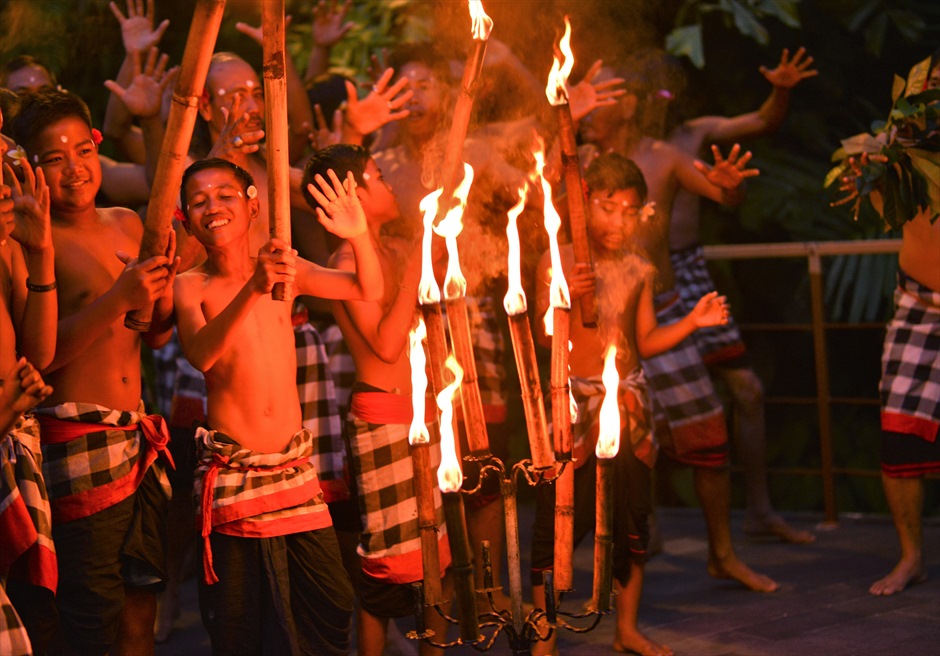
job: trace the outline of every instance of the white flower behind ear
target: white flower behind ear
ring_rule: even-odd
[[[649,219],[654,216],[656,211],[655,209],[656,203],[651,201],[643,205],[640,212],[641,216],[641,221],[645,222]]]
[[[248,199],[255,199],[258,195],[258,191],[255,185],[251,185],[247,188],[246,192]]]
[[[22,166],[22,161],[25,160],[28,162],[28,158],[26,153],[22,146],[18,145],[15,149],[10,152],[10,157],[14,160],[13,163],[16,166]],[[37,158],[36,158],[38,163],[38,156]]]

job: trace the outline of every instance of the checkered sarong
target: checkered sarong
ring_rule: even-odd
[[[896,311],[887,328],[882,356],[882,376],[880,384],[881,406],[881,425],[883,430],[914,435],[931,442],[937,439],[940,426],[940,292],[931,290],[899,271],[899,284],[894,296]]]
[[[7,656],[32,656],[33,652],[27,632],[21,620],[12,605],[2,585],[0,585],[0,654]]]
[[[58,579],[56,554],[51,531],[51,510],[48,496],[42,475],[39,424],[32,416],[20,417],[13,429],[0,440],[0,577],[13,577],[24,580],[33,585],[44,587],[55,593]]]
[[[271,537],[330,527],[331,521],[321,491],[312,455],[314,436],[305,428],[297,432],[279,453],[259,453],[242,448],[227,435],[199,427],[196,432],[198,459],[194,492],[197,503],[197,519],[201,526],[204,543],[204,572],[206,583],[217,582],[213,569],[209,536],[212,531],[243,537]]]
[[[620,410],[621,436],[629,421],[629,441],[636,458],[651,468],[654,466],[658,449],[652,434],[650,418],[650,408],[644,375],[641,369],[636,369],[626,378],[621,380],[618,387],[618,403]],[[584,464],[595,449],[599,435],[600,410],[606,391],[601,376],[588,377],[577,377],[571,376],[570,381],[571,390],[578,405],[578,416],[572,427],[574,444],[573,453],[577,466]],[[622,442],[620,448],[627,448]]]
[[[328,355],[317,329],[309,323],[304,323],[294,328],[295,343],[297,358],[297,385],[304,427],[310,430],[314,438],[313,453],[314,463],[326,503],[350,498],[350,492],[346,477],[346,452],[342,432],[342,423],[337,404],[333,380],[330,373]]]
[[[169,499],[170,487],[163,463],[156,460],[161,452],[172,466],[172,459],[167,450],[169,435],[162,416],[144,414],[143,403],[136,412],[110,409],[90,403],[70,402],[37,410],[36,416],[40,423],[43,460],[43,475],[51,502],[53,522],[66,522],[92,515],[125,499],[134,493],[150,467],[155,467],[162,488]]]
[[[687,337],[672,349],[642,361],[652,398],[656,439],[665,452],[681,462],[697,466],[710,467],[724,466],[727,462],[727,432],[722,405],[713,387],[709,374],[693,341]],[[672,324],[685,315],[676,290],[671,290],[657,296],[655,300],[657,322],[661,325]]]
[[[686,309],[691,310],[703,295],[715,291],[716,287],[708,271],[702,245],[696,245],[691,247],[670,253],[670,259],[676,279],[676,288]],[[693,333],[692,339],[698,348],[703,361],[707,366],[718,365],[743,356],[746,350],[741,334],[730,314],[728,324],[700,328]]]
[[[364,572],[379,580],[399,584],[422,580],[421,546],[414,483],[415,474],[408,441],[411,411],[410,397],[381,393],[367,393],[361,396],[359,392],[353,394],[350,416],[350,450],[352,470],[356,478],[358,500],[363,527],[358,548]],[[439,557],[442,574],[450,562],[450,555],[442,513],[442,500],[438,486],[433,485],[434,503],[439,525]],[[364,420],[357,413],[358,398],[369,398],[369,394],[379,394],[385,401],[402,405],[394,416],[388,415],[389,423],[382,423],[381,411],[368,409],[369,402],[362,403]],[[436,482],[436,471],[441,459],[439,445],[432,443],[431,454],[432,476]]]
[[[318,326],[319,335],[326,351],[329,364],[329,372],[332,377],[338,409],[344,426],[349,409],[350,398],[356,377],[355,363],[337,323],[326,323]]]
[[[504,335],[500,328],[496,300],[491,296],[483,296],[479,297],[467,296],[467,304],[479,389],[487,423],[500,423],[505,421],[507,413],[505,380],[507,375],[504,361],[506,348]]]

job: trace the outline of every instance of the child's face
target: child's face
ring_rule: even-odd
[[[367,164],[363,174],[366,186],[357,186],[357,194],[369,223],[383,223],[400,218],[400,211],[397,199],[389,184],[384,179],[380,170],[371,158]]]
[[[186,197],[189,218],[185,226],[202,244],[219,246],[228,243],[247,234],[249,224],[258,214],[260,206],[257,198],[249,199],[242,188],[242,184],[231,170],[220,168],[210,168],[195,173],[187,180]]]
[[[589,197],[588,233],[593,246],[603,252],[618,252],[624,250],[628,240],[633,237],[637,222],[641,216],[643,203],[640,195],[634,187],[611,192],[604,190],[592,192]]]
[[[74,116],[68,116],[52,124],[40,133],[30,156],[32,166],[38,165],[42,167],[50,192],[50,202],[53,209],[63,211],[79,211],[95,206],[95,197],[101,185],[101,170],[97,147],[93,141],[91,130],[84,120]]]

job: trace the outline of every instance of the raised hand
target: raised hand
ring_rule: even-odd
[[[387,62],[389,54],[387,48],[384,47],[380,49],[379,54],[374,53],[370,55],[370,62],[366,71],[369,78],[375,83],[380,79],[387,68],[385,62]]]
[[[367,229],[366,217],[356,193],[356,182],[351,171],[344,182],[340,181],[334,171],[331,169],[327,172],[333,186],[320,175],[316,175],[314,179],[319,187],[319,190],[311,183],[307,185],[307,189],[319,205],[316,209],[321,224],[330,232],[343,239],[350,239],[364,234]]]
[[[34,172],[27,158],[22,158],[21,163],[24,179],[21,185],[9,165],[5,165],[7,179],[11,181],[11,196],[13,201],[14,225],[11,237],[22,245],[27,251],[34,252],[42,251],[52,246],[52,239],[49,189],[45,181],[43,170],[38,166]]]
[[[729,311],[726,296],[719,296],[717,291],[712,291],[705,295],[697,302],[690,315],[697,328],[712,326],[723,325],[727,323],[729,319]]]
[[[142,52],[154,47],[160,40],[169,24],[169,20],[165,20],[154,30],[153,26],[154,16],[154,0],[146,0],[146,12],[144,8],[144,0],[126,0],[127,15],[121,12],[116,3],[112,1],[109,5],[111,11],[120,24],[124,46],[127,53]]]
[[[333,114],[332,127],[326,120],[321,107],[318,103],[313,106],[314,114],[314,120],[316,124],[316,129],[310,130],[309,124],[304,123],[308,129],[308,140],[312,148],[316,150],[342,142],[343,109],[337,108]]]
[[[259,249],[255,270],[250,281],[254,290],[262,294],[270,293],[276,283],[292,284],[296,274],[296,259],[297,251],[292,249],[289,244],[277,238],[273,238]]]
[[[11,372],[7,372],[4,383],[0,388],[0,408],[9,408],[16,418],[35,407],[49,396],[54,389],[50,386],[45,384],[39,372],[24,357],[17,360]]]
[[[152,304],[166,293],[171,274],[175,275],[177,264],[171,265],[166,255],[155,256],[142,262],[123,251],[117,251],[115,256],[124,263],[125,267],[115,282],[112,290],[123,302],[125,312],[146,307]]]
[[[260,147],[259,142],[263,139],[265,134],[263,130],[248,130],[246,126],[251,120],[250,114],[241,110],[242,99],[240,94],[234,94],[230,108],[221,108],[226,121],[218,137],[207,157],[218,157],[229,160],[235,157],[240,157],[258,151]]]
[[[347,96],[346,123],[360,135],[368,135],[387,123],[405,118],[410,114],[409,110],[402,109],[413,96],[413,92],[409,87],[409,80],[403,77],[391,86],[387,86],[394,73],[393,69],[388,68],[373,85],[371,93],[362,100],[358,100],[355,84],[350,81],[346,81]]]
[[[314,8],[313,13],[313,21],[311,27],[311,34],[315,45],[325,48],[330,48],[339,42],[355,24],[353,21],[344,22],[351,5],[351,0],[340,2],[336,0],[320,0]]]
[[[695,161],[696,168],[715,186],[727,190],[735,189],[742,184],[745,178],[752,177],[759,175],[759,170],[754,168],[749,169],[745,168],[752,155],[750,151],[740,156],[740,144],[734,144],[727,158],[723,158],[720,150],[717,145],[712,145],[712,151],[715,158],[715,166],[709,167],[701,161]]]
[[[761,65],[759,70],[770,83],[776,87],[789,89],[794,87],[804,79],[818,75],[818,71],[810,68],[814,60],[812,56],[806,56],[806,49],[801,46],[790,60],[788,48],[783,50],[780,62],[776,68],[771,70]]]
[[[133,64],[133,77],[130,85],[126,89],[113,80],[106,80],[104,84],[109,90],[120,98],[132,115],[142,118],[149,118],[159,115],[162,107],[164,92],[171,77],[166,73],[166,68],[169,58],[165,53],[161,55],[155,46],[149,50],[146,62],[142,69],[140,52],[135,51],[131,52]]]
[[[568,88],[568,95],[569,108],[574,121],[578,121],[598,107],[614,105],[618,98],[625,95],[626,90],[623,86],[625,81],[623,78],[613,78],[597,83],[593,82],[603,65],[602,60],[597,60],[589,69],[580,83]]]

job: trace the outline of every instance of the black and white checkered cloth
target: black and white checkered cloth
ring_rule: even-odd
[[[21,620],[12,605],[2,585],[0,585],[0,653],[4,656],[32,656],[33,652],[27,632]]]

